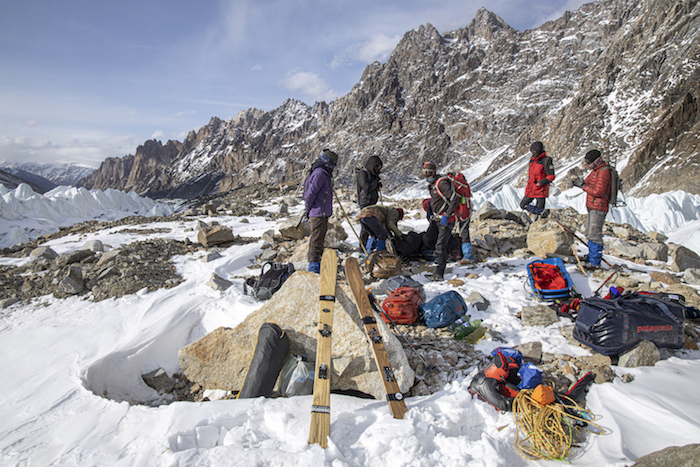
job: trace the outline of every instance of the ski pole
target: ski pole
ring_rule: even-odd
[[[564,232],[573,254],[576,259],[577,262],[579,267],[583,274],[587,277],[587,274],[575,250],[571,241],[570,241],[566,231],[560,223],[561,228]]]
[[[564,225],[558,220],[553,216],[552,215],[552,219],[558,224],[566,231],[567,231],[573,235],[577,240],[587,247],[588,247],[588,244],[578,236],[578,234],[570,228]],[[612,269],[616,268],[604,258],[601,258],[603,262],[607,265]]]
[[[597,296],[599,292],[602,288],[612,277],[618,273],[618,269],[614,269],[613,273],[598,287],[594,293],[594,296]]]
[[[339,198],[334,188],[335,187],[332,187],[333,193],[337,202],[339,205],[343,214],[351,228],[353,232],[357,238],[360,245],[366,257],[368,254],[364,244],[363,246],[361,239],[355,230],[341,203]]]

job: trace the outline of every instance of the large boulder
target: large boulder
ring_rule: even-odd
[[[34,260],[41,259],[52,260],[58,258],[59,255],[52,249],[49,247],[44,246],[33,249],[30,253],[30,258]]]
[[[685,270],[683,277],[686,283],[693,285],[700,285],[700,269],[696,268],[690,268]]]
[[[639,246],[642,250],[642,256],[644,259],[651,260],[666,262],[668,261],[668,246],[663,243],[656,243],[649,242],[643,243]]]
[[[250,315],[234,329],[228,328],[219,328],[201,339],[181,349],[179,353],[180,367],[189,380],[198,383],[206,389],[219,389],[239,391],[245,378],[256,344],[258,331],[264,322],[275,322],[287,333],[290,343],[290,352],[297,355],[305,355],[311,360],[315,360],[318,330],[317,325],[319,309],[319,275],[305,271],[296,271],[284,284],[260,309]],[[344,284],[338,284],[333,318],[332,341],[331,389],[336,390],[354,390],[369,394],[378,399],[385,399],[386,395],[381,375],[377,368],[362,324],[349,287]],[[402,346],[383,321],[377,316],[377,322],[401,391],[405,393],[413,386],[415,377]]]
[[[214,227],[204,227],[199,230],[198,235],[198,242],[208,248],[212,246],[233,241],[235,240],[231,229],[225,226],[216,226]]]
[[[633,347],[619,356],[618,366],[629,368],[643,366],[654,366],[660,359],[660,354],[659,350],[655,344],[648,340],[643,340]]]
[[[545,219],[540,219],[532,224],[529,229],[527,236],[527,245],[528,249],[541,258],[547,258],[548,254],[560,256],[573,256],[574,254],[571,248],[571,240],[560,226],[555,222]]]
[[[682,447],[674,446],[668,447],[662,450],[638,458],[633,467],[694,467],[698,465],[697,463],[700,458],[700,444],[690,444]]]
[[[671,255],[672,261],[671,269],[676,272],[682,272],[690,268],[700,268],[700,257],[693,251],[683,246],[678,246],[672,249]]]
[[[476,215],[476,220],[481,221],[487,219],[498,218],[499,220],[502,216],[501,210],[494,205],[490,201],[485,201],[477,212]]]
[[[611,254],[619,257],[636,259],[643,258],[642,248],[631,244],[622,239],[616,238],[611,241],[608,246]]]

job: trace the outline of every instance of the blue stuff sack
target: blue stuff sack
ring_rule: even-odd
[[[460,294],[455,291],[449,291],[437,296],[428,302],[420,305],[421,314],[426,325],[431,328],[438,328],[445,327],[453,323],[460,317],[466,314],[467,310],[467,306]]]
[[[518,377],[519,375],[521,382],[516,386],[520,389],[533,389],[541,383],[543,379],[543,375],[541,370],[536,366],[529,362],[527,362],[521,366],[518,372]]]

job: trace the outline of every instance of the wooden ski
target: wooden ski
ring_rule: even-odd
[[[330,431],[330,398],[331,376],[331,340],[337,269],[337,255],[334,249],[326,249],[323,254],[321,263],[320,280],[319,312],[315,374],[309,440],[309,444],[318,444],[323,448],[327,448]]]
[[[387,395],[387,399],[392,416],[398,419],[403,419],[404,415],[408,410],[397,382],[381,336],[378,331],[376,318],[372,310],[368,295],[364,287],[364,283],[357,260],[353,257],[349,257],[346,261],[345,266],[346,277],[351,288],[359,313],[372,348],[376,364],[382,378]]]

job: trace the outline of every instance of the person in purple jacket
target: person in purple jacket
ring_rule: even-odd
[[[338,155],[329,149],[324,149],[319,157],[312,166],[309,174],[304,183],[303,196],[307,215],[310,222],[310,235],[308,256],[309,264],[308,270],[320,274],[320,262],[324,247],[325,235],[327,231],[329,218],[332,214],[333,192],[333,186],[332,173],[338,162]]]

